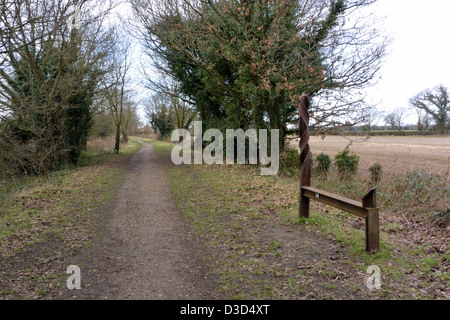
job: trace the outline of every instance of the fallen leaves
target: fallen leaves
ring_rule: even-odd
[[[115,191],[114,189],[121,172],[118,166],[110,163],[97,165],[67,172],[56,179],[50,178],[46,181],[37,185],[26,185],[10,197],[10,201],[6,203],[2,210],[4,215],[0,223],[0,269],[2,273],[0,280],[0,298],[13,299],[42,299],[52,295],[59,298],[62,292],[61,285],[65,270],[73,261],[67,261],[81,249],[93,236],[93,223],[100,213],[100,209]]]

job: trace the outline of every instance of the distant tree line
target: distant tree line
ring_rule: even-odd
[[[448,89],[443,85],[439,85],[433,88],[425,90],[415,96],[409,100],[409,108],[401,107],[397,108],[386,115],[374,108],[370,108],[366,109],[362,116],[363,124],[358,126],[353,126],[348,128],[348,132],[361,131],[369,132],[376,131],[396,130],[400,131],[409,130],[415,130],[419,132],[432,132],[442,134],[450,131],[450,95]],[[417,117],[417,124],[405,124],[405,119],[414,113]],[[380,125],[380,121],[384,121],[385,125]]]
[[[183,99],[178,85],[173,80],[171,83],[166,85],[166,91],[157,93],[147,99],[144,110],[148,121],[151,124],[154,131],[162,140],[170,137],[174,129],[189,129],[194,120],[198,120],[198,112],[188,102]]]

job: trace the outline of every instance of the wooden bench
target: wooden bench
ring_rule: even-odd
[[[379,251],[379,211],[376,204],[376,188],[372,189],[360,202],[337,195],[311,187],[306,187],[302,187],[301,197],[317,201],[355,215],[364,219],[365,219],[366,233],[366,252],[372,252]]]
[[[299,143],[300,153],[300,161],[302,165],[300,180],[300,191],[299,218],[309,218],[310,200],[315,200],[365,219],[366,231],[366,252],[372,252],[379,251],[379,244],[380,240],[379,233],[379,212],[376,201],[376,189],[372,189],[360,202],[327,192],[311,187],[311,156],[309,142],[310,137],[309,130],[309,117],[310,99],[308,93],[301,96],[298,107],[299,111],[299,133],[300,139]]]

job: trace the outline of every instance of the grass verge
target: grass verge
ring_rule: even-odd
[[[192,229],[202,240],[207,252],[205,259],[220,280],[220,288],[224,299],[448,299],[448,254],[431,250],[426,244],[419,246],[405,236],[397,225],[383,226],[381,237],[381,251],[372,255],[365,253],[364,222],[358,218],[318,203],[313,203],[311,219],[298,219],[298,185],[297,180],[283,177],[260,177],[258,168],[246,166],[210,166],[193,165],[172,167],[167,170],[176,202],[180,210],[189,221]],[[377,291],[367,289],[367,268],[374,264],[381,268],[382,289]],[[166,153],[170,152],[173,145],[159,142],[154,144]]]
[[[45,177],[28,177],[17,182],[4,198],[0,213],[0,299],[35,299],[58,298],[65,287],[65,272],[68,266],[74,263],[70,261],[84,246],[88,246],[91,239],[95,236],[97,227],[106,216],[104,206],[114,199],[124,175],[124,169],[121,163],[122,159],[139,150],[142,145],[135,141],[130,141],[119,156],[95,154],[83,156],[91,164],[75,169],[51,173]]]
[[[161,155],[165,155],[170,154],[174,146],[173,144],[156,140],[133,137],[133,139],[140,140],[147,143],[151,144],[154,148],[156,153]]]

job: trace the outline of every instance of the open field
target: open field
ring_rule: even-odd
[[[362,141],[354,137],[345,138],[341,136],[328,136],[324,139],[317,137],[311,137],[310,141],[312,153],[316,154],[325,153],[333,157],[347,146],[353,140],[351,149],[361,157],[360,166],[360,174],[368,173],[368,168],[377,161],[381,164],[385,173],[396,173],[420,169],[433,173],[442,175],[448,174],[450,166],[450,137],[395,137],[391,136],[385,137],[372,137],[366,141]],[[294,140],[292,144],[298,147],[298,140]]]

